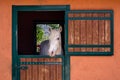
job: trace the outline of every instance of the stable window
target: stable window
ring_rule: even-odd
[[[69,6],[67,5],[64,6],[60,5],[58,6],[13,6],[12,11],[13,11],[12,14],[13,17],[12,22],[12,80],[66,80],[65,77],[66,72],[65,71],[65,67],[67,63],[69,63],[69,57],[65,57],[65,50],[64,48],[66,44],[65,43],[65,36],[66,23],[65,18],[66,20],[66,11],[69,10]],[[53,26],[50,28],[59,28],[60,25],[62,27],[61,38],[63,53],[63,55],[56,55],[52,57],[47,55],[41,55],[39,49],[42,48],[38,46],[42,44],[41,43],[40,41],[43,41],[47,39],[49,39],[45,36],[50,33],[48,31],[48,26]],[[44,37],[42,32],[46,33]],[[44,29],[46,30],[47,28],[47,31],[43,31]],[[40,30],[41,28],[42,30],[42,31]],[[40,35],[37,34],[40,33]],[[42,39],[41,37],[42,34]],[[38,40],[41,39],[43,40]],[[69,69],[68,67],[67,69]],[[67,65],[68,66],[69,64]]]
[[[68,41],[67,54],[70,55],[112,55],[113,53],[113,11],[111,10],[81,10],[77,11],[73,10],[74,11],[68,11]]]

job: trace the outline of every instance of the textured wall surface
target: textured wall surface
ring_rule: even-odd
[[[109,80],[120,80],[119,74],[120,74],[120,37],[120,23],[119,25],[120,18],[119,13],[120,15],[120,1],[118,0],[0,0],[0,80],[10,80],[12,79],[11,74],[12,54],[12,34],[11,36],[12,30],[12,5],[66,5],[67,4],[71,5],[71,9],[77,10],[78,9],[82,10],[91,9],[110,9],[114,10],[114,55],[112,56],[75,56],[71,57],[71,71],[70,75],[71,80]]]

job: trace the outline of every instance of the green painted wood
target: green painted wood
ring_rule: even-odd
[[[42,65],[42,64],[46,65],[50,65],[57,64],[55,65],[59,64],[62,64],[62,62],[20,62],[20,65]]]
[[[69,11],[66,11],[65,14],[65,56],[68,52],[68,17]]]
[[[110,30],[111,34],[110,32],[111,41],[110,45],[98,45],[100,44],[96,45],[68,45],[68,37],[69,35],[68,34],[68,30],[70,29],[66,28],[67,30],[66,29],[67,35],[66,43],[67,41],[66,45],[67,43],[66,48],[67,48],[66,51],[66,55],[75,56],[108,56],[113,55],[114,51],[114,42],[113,44],[114,40],[114,21],[113,23],[114,19],[113,21],[114,16],[112,15],[114,15],[113,10],[71,10],[65,13],[69,14],[71,13],[74,14],[78,13],[76,14],[81,13],[110,13],[110,17],[75,17],[71,16],[73,17],[69,17],[65,20],[69,21],[67,20],[110,20]],[[88,51],[84,52],[70,52],[69,53],[68,48],[83,48],[81,47],[88,48],[97,47],[97,48],[101,47],[106,48],[110,48],[110,52],[86,52]]]
[[[17,51],[16,48],[17,50],[17,45],[16,47],[17,43],[16,38],[17,38],[16,36],[17,30],[16,32],[17,29],[16,24],[17,26],[16,22],[17,24],[17,12],[15,7],[12,7],[12,80],[16,80],[18,75],[17,74],[16,65],[17,67],[17,53],[16,55]]]
[[[69,52],[65,55],[76,56],[112,56],[114,54],[111,52],[89,52],[85,51],[87,52]]]
[[[55,57],[46,56],[34,55],[19,55],[18,58],[63,58],[65,56],[53,56]]]
[[[81,48],[83,47],[88,48],[92,48],[90,47],[94,48],[92,47],[101,48],[108,48],[112,46],[110,45],[89,45],[85,44],[87,45],[68,45],[68,47],[77,48]]]
[[[111,20],[110,18],[111,24],[110,28],[111,34],[111,52],[114,53],[114,12],[112,10],[111,15]]]
[[[70,80],[70,56],[68,55],[69,56],[65,56],[65,62],[64,60],[65,66],[65,78],[64,76],[65,80]]]
[[[28,6],[24,5],[25,6],[21,5],[23,6],[19,5],[13,5],[13,7],[15,7],[17,11],[62,11],[69,10],[69,5],[41,5],[43,6],[37,5],[29,5],[31,6],[27,5]]]
[[[66,13],[113,13],[113,10],[71,10]]]
[[[110,20],[112,18],[106,17],[70,17],[69,20]]]

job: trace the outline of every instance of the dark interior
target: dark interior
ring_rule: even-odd
[[[39,53],[36,53],[36,27],[35,25],[40,23],[42,24],[46,23],[44,24],[59,24],[63,27],[62,30],[62,34],[61,32],[62,38],[62,43],[63,53],[64,51],[64,41],[65,43],[64,39],[65,41],[64,36],[64,16],[65,12],[63,11],[18,11],[18,54],[21,55],[36,55]]]

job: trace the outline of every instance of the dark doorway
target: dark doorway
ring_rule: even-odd
[[[64,21],[65,23],[64,18],[65,12],[63,11],[18,11],[18,23],[17,21],[18,25],[18,54],[21,55],[37,55],[38,53],[36,51],[36,29],[35,25],[38,24],[59,24],[61,25],[63,30],[62,31],[61,36],[62,34],[62,43],[63,53],[64,51],[64,41],[65,43],[64,39],[65,41],[64,36],[65,32],[64,31]]]

